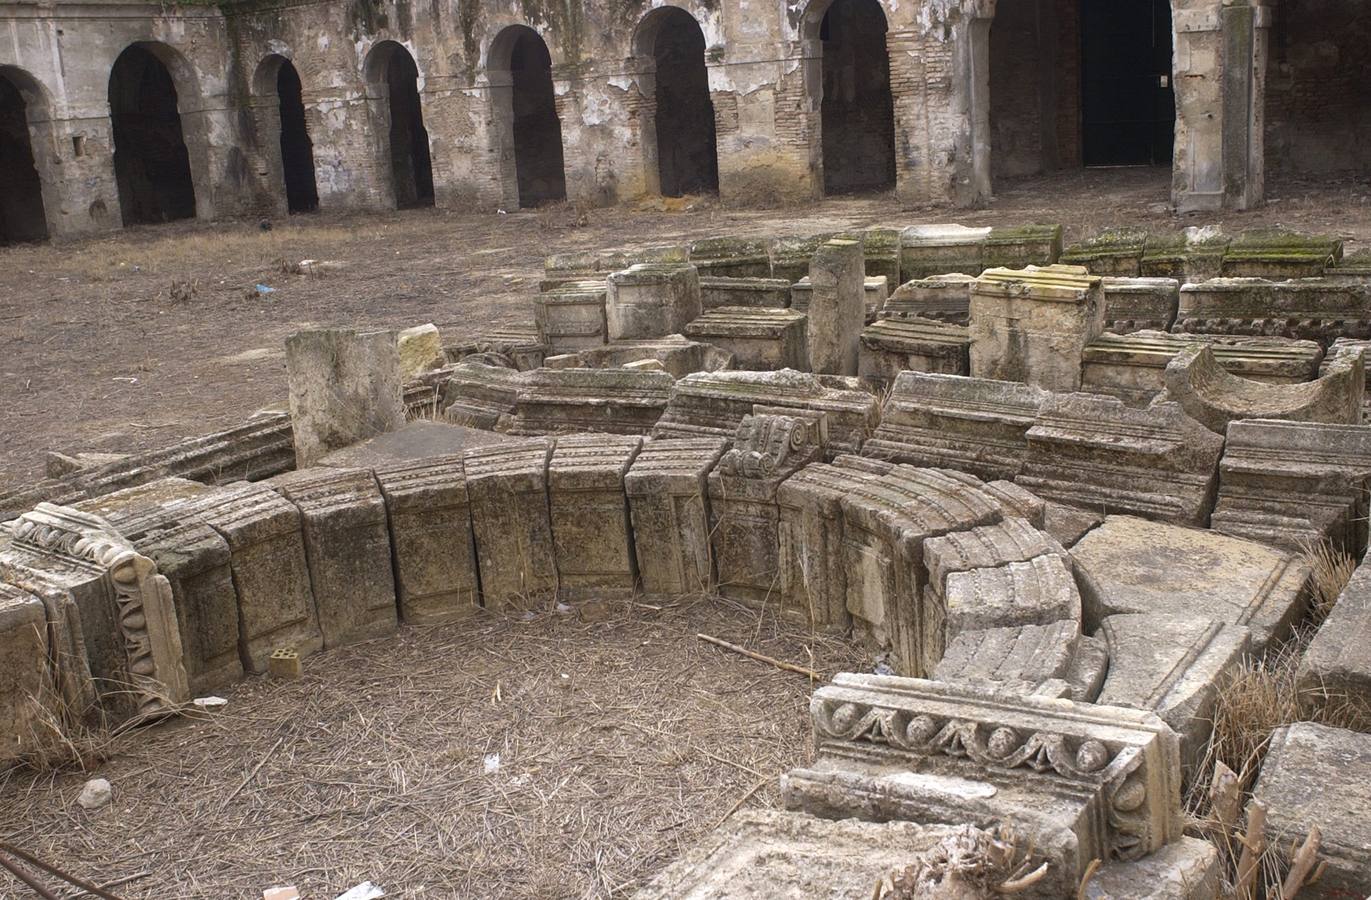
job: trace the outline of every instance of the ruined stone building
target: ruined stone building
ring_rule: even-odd
[[[647,195],[717,192],[725,202],[753,205],[859,191],[892,189],[901,200],[963,206],[986,201],[995,178],[1095,165],[1171,165],[1174,201],[1182,209],[1245,208],[1261,201],[1266,174],[1371,173],[1371,64],[1362,49],[1371,37],[1371,14],[1359,0],[779,0],[683,0],[679,6],[632,0],[481,2],[477,0],[228,0],[162,5],[126,0],[0,0],[0,240],[66,237],[148,222],[302,210],[423,206],[490,211],[560,200],[603,205]]]

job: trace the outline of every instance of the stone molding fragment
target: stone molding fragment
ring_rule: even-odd
[[[1048,392],[1026,385],[1008,382],[934,374],[908,372],[899,374],[882,412],[881,423],[862,451],[864,456],[903,463],[951,468],[966,471],[985,479],[1013,479],[1020,473],[1028,448],[1025,435],[1033,425],[1041,406],[1048,400]]]
[[[895,289],[883,304],[879,312],[880,318],[922,318],[963,326],[969,323],[969,290],[977,275],[961,274],[945,274],[907,281]]]
[[[666,409],[675,380],[667,372],[621,368],[610,369],[538,369],[519,375],[514,402],[514,416],[508,430],[511,434],[531,435],[585,432],[637,435],[648,434]]]
[[[614,342],[601,347],[550,358],[546,361],[548,368],[615,368],[646,359],[657,360],[676,380],[697,372],[710,372],[733,369],[734,361],[731,354],[712,345],[689,340],[680,335],[671,335],[655,340]]]
[[[1329,346],[1326,361],[1319,366],[1318,376],[1325,374],[1325,367],[1331,359],[1336,358],[1340,350],[1354,348],[1363,350],[1365,354],[1371,355],[1371,340],[1359,340],[1347,338],[1338,338]],[[1371,385],[1368,385],[1368,392],[1363,396],[1361,423],[1371,422]]]
[[[784,481],[778,489],[779,523],[778,531],[780,586],[780,608],[814,628],[845,628],[849,625],[847,573],[843,559],[843,528],[842,499],[856,485],[874,482],[887,472],[869,470],[861,458],[844,455],[836,458],[832,464],[814,463],[806,466]]]
[[[581,282],[574,282],[555,290],[541,293],[534,297],[535,319],[539,342],[546,346],[547,354],[559,354],[594,348],[606,344],[607,332],[605,304],[607,289],[602,281],[591,285]]]
[[[1364,565],[1358,567],[1341,593],[1328,617],[1318,630],[1300,662],[1298,672],[1298,688],[1305,699],[1320,705],[1345,699],[1359,707],[1371,727],[1371,655],[1366,651],[1371,644],[1371,568]]]
[[[1138,276],[1148,236],[1144,228],[1126,228],[1110,229],[1064,249],[1059,258],[1061,264],[1085,267],[1093,274],[1102,276],[1133,277]]]
[[[863,297],[865,322],[869,323],[878,317],[879,311],[889,295],[888,282],[884,276],[874,277],[867,276],[863,280]],[[811,276],[807,275],[790,286],[790,295],[789,308],[796,312],[808,313],[813,297],[814,290]]]
[[[485,362],[466,361],[455,365],[444,392],[444,419],[453,424],[493,431],[507,431],[512,423],[519,389],[525,382],[525,375],[513,368],[491,365]]]
[[[1279,546],[1296,552],[1325,540],[1356,556],[1367,544],[1367,484],[1371,477],[1371,427],[1244,419],[1229,425],[1224,455],[1220,463],[1219,493],[1212,526],[1219,532]]]
[[[771,245],[772,278],[787,280],[791,285],[809,275],[812,258],[820,246],[835,235],[831,231],[805,237],[801,236],[786,236],[775,238]]]
[[[596,599],[627,598],[633,595],[637,582],[637,568],[624,479],[643,443],[640,437],[609,435],[573,435],[559,437],[548,465],[549,508],[558,575],[557,599],[573,602]]]
[[[187,501],[187,513],[215,530],[229,546],[233,585],[237,589],[240,651],[245,669],[255,675],[267,671],[267,660],[276,649],[293,649],[303,656],[320,650],[323,643],[312,589],[299,508],[262,483],[237,483],[221,487],[202,497]]]
[[[388,515],[381,489],[370,469],[317,467],[279,475],[266,483],[300,509],[311,586],[325,649],[383,636],[394,631],[398,623]]]
[[[399,356],[401,377],[407,390],[410,383],[426,374],[445,367],[447,363],[446,355],[438,328],[431,322],[401,330],[396,336],[397,352]]]
[[[1210,841],[1200,838],[1182,837],[1146,857],[1127,862],[1110,862],[1101,867],[1085,887],[1084,900],[1214,900],[1222,896],[1223,874],[1217,847]]]
[[[1310,278],[1282,281],[1271,281],[1259,278],[1216,278],[1201,282],[1182,285],[1177,320],[1172,331],[1219,334],[1262,335],[1314,340],[1326,344],[1336,338],[1371,339],[1371,280],[1338,278]]]
[[[567,252],[548,256],[544,263],[544,279],[539,290],[550,290],[567,281],[596,280],[602,281],[608,274],[628,268],[635,264],[683,265],[689,262],[689,247],[665,244],[634,247],[619,247]]]
[[[192,513],[193,505],[216,492],[215,488],[182,478],[167,478],[81,502],[76,508],[103,517],[140,552],[153,560],[170,585],[180,630],[184,664],[191,693],[199,696],[242,679],[244,672],[239,649],[239,601],[233,580],[229,545],[219,533]]]
[[[868,290],[880,279],[884,279],[876,308],[884,301],[894,287],[901,283],[900,272],[900,249],[901,227],[877,227],[867,229],[860,234],[864,259],[864,270]]]
[[[49,670],[49,647],[46,608],[40,598],[16,586],[0,582],[0,763],[7,763],[19,758],[28,750],[46,707],[54,701],[52,675]]]
[[[0,578],[20,589],[34,594],[42,590],[67,594],[76,610],[88,669],[101,702],[124,714],[143,717],[166,715],[191,698],[184,665],[179,625],[169,583],[151,559],[141,554],[103,518],[68,507],[42,503],[13,522],[8,545],[0,547]]]
[[[857,453],[876,426],[879,414],[878,400],[868,392],[846,387],[830,387],[816,375],[791,370],[775,372],[720,372],[691,374],[675,382],[666,410],[651,433],[654,438],[715,437],[731,439],[744,417],[753,413],[757,406],[792,409],[798,415],[822,413],[828,421],[829,453]]]
[[[1054,395],[1044,405],[1035,425],[1026,432],[1028,451],[1022,472],[1014,481],[1044,499],[1106,512],[1131,513],[1179,523],[1205,525],[1212,510],[1223,438],[1187,416],[1178,404],[1161,402],[1144,409],[1129,409],[1117,398],[1081,393]]]
[[[943,655],[945,608],[923,590],[927,580],[923,554],[926,539],[997,522],[1003,513],[992,495],[966,482],[964,474],[898,464],[874,481],[856,483],[841,499],[843,516],[842,545],[847,584],[847,607],[858,634],[878,648],[890,648],[898,671],[918,675],[928,672]]]
[[[801,307],[792,300],[792,306],[807,314],[808,324],[806,331],[809,367],[815,374],[857,375],[859,337],[865,320],[866,296],[863,253],[860,240],[833,238],[822,244],[811,259],[810,270],[811,296],[809,302]]]
[[[701,278],[714,277],[769,279],[772,273],[771,254],[772,240],[764,238],[754,239],[750,238],[722,236],[696,240],[689,245],[688,259],[698,270]]]
[[[541,342],[536,323],[501,325],[466,333],[462,340],[446,347],[449,361],[460,362],[470,356],[487,357],[498,357],[503,363],[520,371],[527,371],[542,366],[548,348]]]
[[[461,454],[378,465],[374,473],[386,503],[393,553],[399,617],[411,624],[436,624],[460,620],[479,609],[479,583],[469,502]]]
[[[902,231],[900,237],[900,276],[902,283],[940,275],[957,273],[978,277],[984,269],[985,244],[991,233],[990,227],[968,227],[955,224],[911,225]]]
[[[1213,727],[1213,714],[1219,691],[1247,655],[1250,643],[1250,629],[1204,618],[1205,610],[1198,607],[1191,616],[1130,614],[1105,617],[1099,631],[1108,645],[1109,669],[1098,702],[1103,705],[1122,706],[1155,711],[1180,736],[1182,764],[1192,775],[1203,759]]]
[[[1076,391],[1081,385],[1080,357],[1086,346],[1104,332],[1105,304],[1101,279],[1076,266],[1030,266],[1025,269],[987,269],[970,288],[970,373],[973,377],[1020,382],[1052,391]]]
[[[702,314],[702,302],[697,270],[690,264],[647,264],[639,263],[609,274],[607,279],[606,314],[609,340],[613,341],[629,339],[650,339],[681,333],[688,323]]]
[[[1105,333],[1087,346],[1082,354],[1082,382],[1089,391],[1117,396],[1131,406],[1145,406],[1166,389],[1166,367],[1183,352],[1201,347],[1209,347],[1222,369],[1236,376],[1272,385],[1283,385],[1307,382],[1315,378],[1324,353],[1318,343],[1280,338],[1172,334],[1156,331],[1140,331],[1127,335]]]
[[[1267,805],[1266,837],[1279,858],[1287,863],[1312,826],[1318,826],[1322,837],[1318,859],[1325,866],[1311,896],[1333,898],[1371,896],[1371,827],[1366,812],[1366,785],[1371,782],[1371,735],[1302,721],[1276,730],[1254,790],[1254,798]]]
[[[983,261],[985,269],[996,268],[1022,269],[1032,266],[1054,266],[1058,264],[1062,250],[1063,228],[1060,224],[1029,224],[1020,226],[998,226],[992,227],[984,245]]]
[[[805,466],[824,457],[827,425],[823,414],[767,415],[746,415],[739,426],[732,446],[708,475],[708,486],[711,544],[717,568],[718,588],[721,595],[753,604],[765,604],[781,589],[778,489],[783,481]]]
[[[987,685],[1004,692],[1016,691],[1025,695],[1033,693],[1046,682],[1054,679],[1069,680],[1082,638],[1078,620],[1063,620],[1044,625],[1027,625],[963,631],[950,639],[942,659],[933,670],[931,677],[935,681]],[[1079,701],[1090,701],[1089,697],[1072,697]]]
[[[859,885],[861,894],[889,874],[925,860],[947,842],[954,841],[973,831],[965,826],[916,824],[911,822],[865,822],[853,819],[833,821],[781,810],[741,810],[714,829],[632,896],[637,900],[771,900],[808,897],[849,898]]]
[[[286,341],[286,361],[291,419],[293,426],[297,468],[309,467],[325,454],[398,427],[406,422],[402,379],[396,333],[389,331],[361,332],[343,329],[320,329],[293,333]]]
[[[1169,331],[1176,318],[1179,302],[1180,281],[1169,278],[1104,277],[1102,283],[1105,299],[1105,329],[1116,334],[1126,334],[1144,330]]]
[[[924,550],[924,562],[929,575],[929,586],[940,594],[947,578],[952,574],[976,569],[995,568],[1009,563],[1027,561],[1040,556],[1054,556],[1062,560],[1070,570],[1070,556],[1056,539],[1024,519],[1007,512],[1003,521],[959,532],[953,532],[927,541]]]
[[[532,438],[517,442],[469,449],[462,455],[484,605],[491,610],[529,609],[554,597],[558,583],[547,486],[547,467],[556,444],[553,438]]]
[[[1222,274],[1229,277],[1241,276],[1280,279],[1287,279],[1322,276],[1343,257],[1343,244],[1341,239],[1331,236],[1301,233],[1278,228],[1246,230],[1235,237],[1228,246],[1224,255]]]
[[[791,283],[785,280],[766,277],[722,277],[706,276],[701,274],[700,282],[703,312],[722,307],[737,307],[779,309],[789,308],[791,302]]]
[[[681,439],[655,439],[645,442],[623,479],[630,508],[633,540],[644,593],[653,598],[707,593],[714,584],[713,560],[709,537],[708,478],[730,443],[723,438],[689,438]]]
[[[1166,366],[1167,399],[1179,403],[1188,415],[1218,434],[1224,434],[1230,422],[1241,419],[1270,419],[1355,425],[1360,423],[1362,402],[1365,394],[1365,365],[1361,348],[1344,348],[1328,364],[1325,373],[1314,381],[1298,384],[1266,384],[1232,375],[1220,365],[1210,347],[1202,345],[1184,349]]]
[[[808,348],[806,340],[806,315],[786,309],[726,306],[710,310],[687,326],[685,332],[687,337],[715,345],[733,354],[736,368],[744,370],[771,371],[782,369],[804,370],[808,368]]]
[[[1079,623],[1081,618],[1081,598],[1069,565],[1060,555],[1041,555],[1028,560],[1012,562],[992,568],[978,568],[948,574],[943,590],[947,638],[951,639],[964,631],[1032,625],[1044,625],[1063,620]]]
[[[812,768],[794,770],[781,781],[784,806],[830,817],[964,823],[1013,822],[1036,847],[1051,854],[1072,886],[1092,859],[1134,861],[1182,837],[1178,738],[1153,713],[1039,697],[1005,694],[981,687],[885,676],[839,674],[832,685],[818,688],[811,701],[816,757]]]
[[[1310,576],[1310,566],[1296,555],[1261,544],[1201,529],[1188,528],[1126,516],[1111,516],[1072,547],[1071,553],[1084,602],[1086,630],[1093,632],[1105,618],[1125,613],[1182,619],[1199,615],[1231,625],[1246,626],[1251,632],[1251,651],[1261,655],[1270,643],[1284,638],[1305,607],[1304,591]]]
[[[932,320],[911,317],[879,319],[864,329],[860,337],[858,372],[864,383],[882,389],[886,388],[904,371],[911,371],[958,375],[969,375],[969,353],[971,339],[965,327]]]
[[[1172,277],[1184,284],[1220,277],[1224,256],[1232,238],[1212,226],[1193,226],[1168,235],[1150,234],[1140,264],[1139,274],[1144,277]]]

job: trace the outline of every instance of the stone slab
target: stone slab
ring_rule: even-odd
[[[687,324],[702,313],[702,304],[697,270],[691,265],[665,264],[635,264],[623,270],[609,274],[606,307],[609,340],[648,339],[681,333]]]
[[[791,301],[791,283],[783,279],[765,278],[708,277],[702,274],[700,280],[702,308],[705,312],[722,307],[739,307],[780,309],[789,308]]]
[[[286,363],[297,464],[301,468],[314,464],[322,455],[400,426],[404,423],[403,382],[394,331],[362,332],[336,329],[295,332],[286,341]]]
[[[1299,664],[1298,685],[1305,700],[1320,706],[1350,701],[1353,706],[1361,707],[1371,726],[1371,655],[1366,651],[1371,644],[1371,569],[1364,565],[1358,567],[1339,596],[1331,612],[1315,634]]]
[[[629,500],[635,553],[640,567],[643,593],[652,597],[669,597],[708,592],[714,580],[707,505],[707,478],[729,445],[723,438],[687,438],[683,439],[654,439],[645,443],[624,477],[624,488]]]
[[[1084,900],[1215,900],[1222,895],[1223,873],[1217,847],[1209,841],[1190,837],[1182,837],[1144,858],[1129,862],[1110,862],[1101,867],[1085,887]]]
[[[539,342],[546,346],[548,354],[558,354],[588,349],[604,345],[608,339],[605,305],[607,290],[603,281],[588,283],[573,283],[558,289],[538,294],[534,297],[535,320]]]
[[[507,442],[513,439],[500,433],[438,421],[415,420],[407,423],[394,431],[383,434],[346,448],[332,452],[321,458],[318,464],[323,466],[364,468],[385,466],[443,456],[459,455],[467,448]]]
[[[679,379],[696,372],[712,372],[734,368],[734,360],[726,351],[706,343],[691,341],[680,335],[670,335],[660,339],[636,341],[617,341],[602,347],[556,358],[555,367],[615,368],[646,359],[656,360],[675,378]],[[554,367],[554,357],[547,360],[549,368]]]
[[[955,224],[910,225],[900,233],[900,275],[902,282],[953,273],[979,276],[984,269],[985,244],[992,230],[987,227],[968,227]]]
[[[891,385],[902,371],[913,371],[968,376],[971,339],[965,327],[933,320],[911,317],[879,319],[861,331],[858,372],[864,383],[883,388]]]
[[[1064,249],[1059,260],[1063,264],[1086,267],[1094,275],[1126,277],[1138,275],[1148,236],[1144,228],[1126,228],[1108,229]]]
[[[637,584],[637,567],[624,482],[627,473],[641,447],[642,438],[616,435],[571,435],[559,437],[548,466],[549,507],[558,576],[557,598],[571,602],[632,597]]]
[[[8,763],[19,759],[38,745],[47,735],[41,733],[40,719],[44,716],[45,706],[54,705],[53,685],[48,669],[48,628],[44,604],[38,597],[16,586],[0,582],[0,761]]]
[[[1071,550],[1083,596],[1087,631],[1094,631],[1106,617],[1126,613],[1182,618],[1202,616],[1251,629],[1253,653],[1262,653],[1269,644],[1284,638],[1305,607],[1302,592],[1311,573],[1307,564],[1295,555],[1264,545],[1207,531],[1123,516],[1109,516],[1102,525],[1083,537]]]
[[[689,262],[697,268],[701,277],[766,278],[771,277],[771,240],[766,238],[714,237],[696,240],[689,245]]]
[[[558,584],[547,488],[547,466],[556,443],[552,438],[535,438],[513,443],[466,450],[463,459],[484,604],[490,610],[529,609],[553,599]]]
[[[684,331],[687,337],[714,345],[733,354],[736,368],[744,370],[771,371],[787,368],[801,370],[809,369],[808,346],[806,340],[806,315],[786,309],[759,308],[729,306],[712,309],[690,323]]]
[[[1028,560],[1013,562],[998,567],[973,569],[949,574],[944,585],[946,609],[946,632],[949,639],[965,631],[1033,625],[1047,625],[1064,619],[1079,623],[1081,616],[1081,598],[1070,568],[1061,556],[1043,555]]]
[[[906,281],[894,290],[881,307],[880,317],[906,318],[917,317],[966,326],[969,320],[969,287],[976,279],[977,275],[959,274],[947,274]]]
[[[508,428],[511,434],[532,435],[589,432],[635,435],[647,434],[665,411],[675,381],[668,372],[619,367],[612,369],[538,369],[521,374],[515,395],[514,414]]]
[[[834,238],[821,245],[812,258],[810,267],[811,299],[804,311],[809,318],[806,333],[810,369],[817,373],[837,375],[857,375],[859,337],[865,320],[865,280],[862,248],[860,240]]]
[[[996,685],[997,689],[1017,690],[1030,695],[1044,683],[1053,679],[1069,679],[1082,638],[1077,620],[1062,620],[1045,625],[1028,625],[964,631],[949,640],[943,658],[932,671],[931,679],[940,681]],[[1088,697],[1075,697],[1079,700],[1093,700]]]

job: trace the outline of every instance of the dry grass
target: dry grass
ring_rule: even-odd
[[[294,882],[307,897],[330,897],[369,878],[397,897],[621,897],[738,807],[776,804],[778,775],[804,760],[809,742],[809,680],[696,641],[695,632],[708,632],[778,658],[811,664],[827,675],[860,664],[848,643],[800,633],[765,615],[717,600],[695,600],[656,609],[622,604],[588,604],[581,614],[502,618],[485,614],[461,625],[403,629],[392,637],[307,658],[306,675],[293,683],[250,678],[228,692],[228,711],[209,719],[185,720],[120,736],[109,745],[110,759],[94,773],[113,782],[115,800],[105,810],[86,814],[74,801],[88,773],[11,771],[0,790],[4,838],[97,884],[150,872],[118,890],[128,898],[260,898],[263,887]],[[16,889],[0,875],[0,896]]]

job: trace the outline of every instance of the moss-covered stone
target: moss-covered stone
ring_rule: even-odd
[[[1104,276],[1137,276],[1140,271],[1141,260],[1147,245],[1148,234],[1144,229],[1132,228],[1106,230],[1093,237],[1065,249],[1059,259],[1061,263],[1086,267],[1093,274]]]
[[[1301,233],[1278,228],[1247,231],[1236,237],[1229,246],[1225,255],[1222,272],[1225,276],[1240,277],[1294,278],[1320,276],[1342,256],[1342,240],[1332,236]]]
[[[1009,268],[1023,268],[1029,265],[1045,266],[1055,264],[1061,255],[1063,230],[1061,225],[1027,224],[1020,226],[1001,226],[992,228],[983,246],[983,263],[986,268],[1004,267]]]

